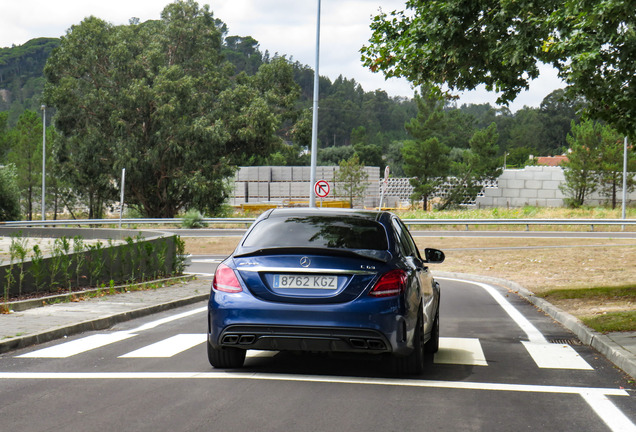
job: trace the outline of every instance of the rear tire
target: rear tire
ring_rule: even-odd
[[[413,352],[407,356],[391,356],[391,364],[393,372],[398,375],[419,375],[423,373],[424,369],[424,338],[422,318],[420,313],[415,331],[413,344],[414,348]]]
[[[214,368],[229,369],[241,368],[243,366],[246,355],[246,350],[234,348],[213,348],[208,341],[207,348],[208,358],[209,362]]]
[[[435,319],[432,328],[431,332],[431,336],[429,340],[425,345],[425,352],[428,354],[433,354],[439,351],[439,334],[440,336],[439,327],[439,308],[436,314]]]

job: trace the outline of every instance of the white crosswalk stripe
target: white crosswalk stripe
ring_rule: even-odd
[[[98,334],[59,344],[17,356],[19,358],[66,358],[74,356],[134,337],[137,333],[125,332],[116,332],[105,334]],[[568,345],[541,343],[523,341],[522,344],[539,368],[594,370],[591,366],[580,357],[573,348]],[[464,338],[440,337],[439,351],[434,355],[434,363],[439,364],[455,365],[488,366],[488,362],[484,353],[480,340],[476,338]],[[206,342],[207,335],[203,332],[194,334],[178,334],[118,356],[118,358],[169,358]],[[264,358],[276,356],[277,351],[269,351],[249,350],[246,358]]]
[[[171,357],[206,341],[206,334],[179,334],[123,355],[118,358],[166,358]]]
[[[130,338],[137,335],[127,332],[117,332],[106,334],[98,334],[63,343],[53,346],[38,350],[18,356],[18,358],[66,358],[88,351]]]
[[[473,338],[448,338],[440,337],[439,348],[438,352],[434,355],[434,363],[444,364],[472,365],[477,366],[487,366],[488,364],[484,355],[479,339]]]
[[[50,347],[38,350],[18,356],[20,358],[66,358],[76,355],[136,336],[136,334],[124,332],[118,332],[110,334],[98,334],[63,343]],[[440,340],[440,350],[435,356],[435,363],[468,365],[487,366],[484,354],[478,339],[470,338],[442,338]],[[204,343],[207,336],[204,332],[199,334],[178,334],[119,356],[118,358],[168,358]],[[275,356],[278,352],[271,351],[248,350],[247,358],[263,358]]]

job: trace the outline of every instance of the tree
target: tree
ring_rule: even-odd
[[[364,196],[364,194],[368,186],[368,176],[365,170],[365,166],[361,164],[357,154],[355,154],[347,160],[340,161],[338,170],[335,175],[335,181],[343,191],[338,194],[346,196],[349,200],[350,207],[353,208],[355,201]]]
[[[8,112],[0,112],[0,164],[5,160],[8,149]]]
[[[201,9],[195,1],[175,1],[164,8],[160,20],[141,23],[134,21],[125,26],[114,26],[92,16],[72,28],[50,58],[45,70],[48,81],[45,91],[46,104],[57,108],[56,124],[62,135],[62,163],[78,171],[77,176],[66,170],[76,189],[83,190],[90,200],[92,212],[97,215],[106,200],[111,199],[122,168],[126,168],[126,202],[148,217],[173,217],[181,208],[195,208],[213,213],[229,195],[225,180],[232,175],[236,165],[255,155],[268,155],[281,139],[275,134],[299,95],[291,67],[283,57],[261,65],[256,75],[234,74],[234,68],[222,58],[222,31],[206,4]]]
[[[19,220],[20,216],[19,191],[17,183],[15,166],[10,165],[8,166],[0,166],[0,221]]]
[[[366,166],[376,166],[382,169],[384,165],[383,154],[382,148],[378,145],[373,143],[367,144],[357,143],[353,147],[361,162]]]
[[[11,131],[10,135],[11,149],[8,156],[9,161],[15,165],[17,174],[17,184],[21,194],[26,202],[26,212],[27,220],[33,220],[33,211],[34,189],[40,184],[42,171],[41,167],[42,151],[42,121],[34,111],[26,110],[19,118],[17,126]]]
[[[566,200],[567,204],[573,207],[583,206],[587,197],[598,188],[597,174],[600,160],[600,149],[606,139],[611,139],[611,129],[597,122],[587,120],[577,125],[572,121],[571,132],[567,138],[571,150],[567,161],[563,165],[564,169],[565,181],[560,187],[564,194],[570,196]]]
[[[411,177],[410,183],[414,188],[414,192],[411,198],[414,200],[422,200],[424,209],[428,209],[428,200],[438,186],[441,185],[449,173],[450,164],[449,159],[449,148],[440,142],[436,136],[425,140],[409,140],[405,141],[402,150],[404,164],[403,168],[406,175]]]
[[[553,155],[561,153],[567,149],[567,135],[570,131],[571,120],[578,122],[581,118],[577,113],[583,108],[584,104],[582,99],[572,101],[566,97],[565,91],[561,88],[552,92],[544,98],[540,105],[539,109],[543,119],[544,129],[544,134],[546,142],[545,146]]]
[[[458,205],[475,198],[482,189],[484,181],[496,179],[502,172],[502,163],[501,158],[497,156],[499,150],[497,144],[498,136],[496,123],[493,122],[488,128],[476,131],[469,142],[470,148],[462,154],[461,160],[453,162],[451,168],[452,175],[449,179],[450,185],[449,191],[440,208]]]
[[[418,110],[416,117],[411,119],[405,125],[406,129],[412,137],[421,140],[431,138],[436,138],[443,142],[447,136],[448,125],[448,117],[444,110],[444,102],[434,97],[430,93],[420,96],[416,95],[416,99]]]
[[[323,165],[338,165],[342,161],[350,159],[355,153],[354,147],[350,146],[341,146],[337,147],[330,147],[319,149],[318,154],[318,164]]]
[[[382,12],[373,19],[371,43],[361,49],[364,64],[374,71],[382,71],[387,77],[404,76],[415,85],[433,86],[439,95],[442,87],[452,90],[471,90],[484,83],[487,90],[501,92],[498,103],[507,103],[515,99],[519,92],[528,88],[530,80],[538,77],[540,63],[550,64],[557,68],[559,75],[568,85],[566,91],[573,98],[584,97],[590,116],[607,121],[623,134],[636,137],[636,106],[633,101],[636,83],[636,12],[632,0],[575,0],[534,2],[530,1],[448,0],[425,2],[408,0],[404,11]]]
[[[599,160],[596,175],[598,183],[598,192],[610,202],[613,209],[617,207],[617,201],[618,191],[622,189],[623,179],[624,149],[624,142],[621,136],[613,129],[608,128],[602,134],[602,140],[598,146]],[[626,180],[627,192],[631,192],[634,188],[634,178],[633,174],[636,169],[636,154],[632,151],[628,151],[628,175]]]

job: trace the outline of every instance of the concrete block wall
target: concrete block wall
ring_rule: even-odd
[[[240,167],[236,174],[230,201],[231,205],[240,205],[246,203],[255,203],[270,202],[282,204],[287,201],[309,201],[311,168],[303,166],[292,167],[282,166],[266,166],[264,167]],[[379,189],[380,167],[364,167],[368,177],[368,184],[364,201],[364,207],[377,207],[379,203]],[[333,181],[338,170],[338,166],[318,166],[316,170],[316,180],[324,180],[330,183],[331,191],[327,199],[345,199],[340,194],[342,186]]]
[[[522,169],[506,169],[497,180],[486,185],[473,204],[480,207],[522,207],[528,205],[543,207],[563,207],[565,197],[559,187],[566,181],[562,167],[535,166]],[[286,201],[301,201],[309,199],[310,183],[310,167],[241,167],[236,175],[231,200],[231,205],[239,205],[244,203],[273,202],[282,204]],[[408,178],[390,178],[384,198],[383,207],[397,207],[409,202],[413,189]],[[380,169],[376,167],[365,167],[368,177],[368,185],[364,202],[365,207],[371,208],[379,206],[381,184]],[[328,199],[345,199],[337,194],[343,189],[333,181],[338,168],[337,166],[316,167],[316,179],[328,181],[332,187]],[[605,199],[593,193],[585,203],[591,205],[604,204]],[[636,202],[636,192],[632,192],[628,197],[628,204]]]
[[[560,189],[560,185],[565,183],[564,171],[561,167],[533,166],[522,169],[506,169],[499,178],[497,186],[485,187],[481,196],[477,197],[475,204],[480,207],[522,207],[528,205],[543,207],[564,207],[564,199],[567,198]],[[594,193],[586,200],[586,204],[593,205],[600,205],[606,201],[598,193]],[[627,204],[636,202],[636,192],[627,195]]]

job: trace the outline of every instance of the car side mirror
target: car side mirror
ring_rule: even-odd
[[[425,248],[424,252],[425,254],[425,258],[427,263],[438,263],[436,264],[442,263],[445,259],[445,253],[440,250],[432,248]]]

